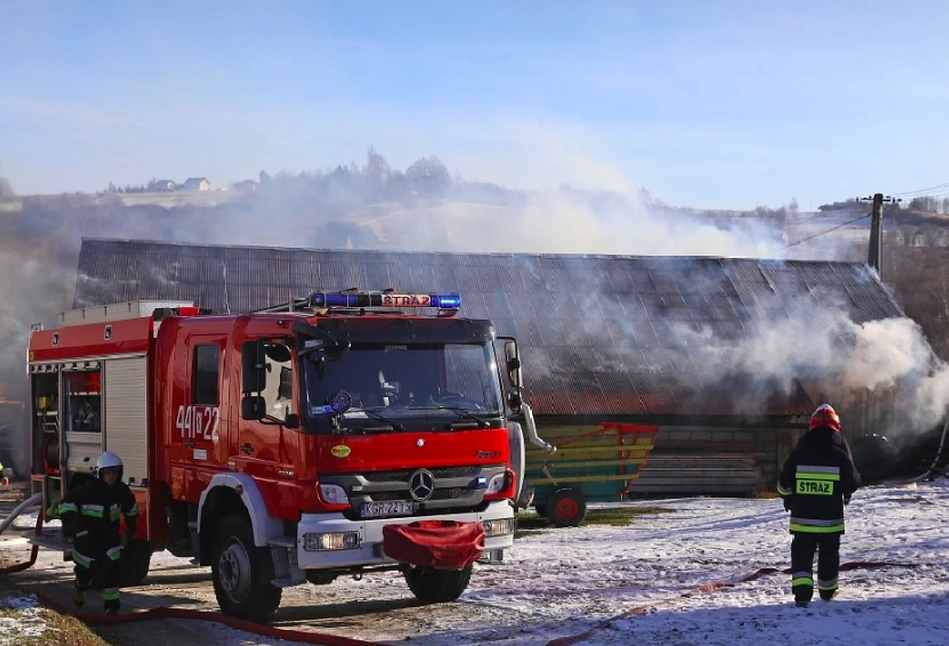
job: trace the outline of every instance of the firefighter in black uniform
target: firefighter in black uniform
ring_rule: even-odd
[[[123,468],[121,458],[108,450],[99,457],[96,467],[97,478],[84,484],[63,497],[58,509],[62,520],[64,537],[72,537],[75,579],[74,602],[81,607],[85,601],[85,592],[96,578],[102,588],[105,613],[115,615],[120,608],[119,573],[121,551],[136,534],[138,515],[137,503],[129,487],[121,481]],[[120,536],[119,517],[124,514],[126,524],[126,536]]]
[[[818,575],[817,586],[821,600],[830,601],[838,592],[838,580],[840,538],[844,531],[844,508],[860,484],[860,477],[854,465],[848,445],[840,432],[840,419],[831,405],[823,404],[816,409],[811,417],[808,431],[800,440],[785,463],[778,481],[778,492],[784,500],[785,511],[791,511],[790,532],[793,536],[791,549],[792,571],[792,590],[797,606],[806,607],[813,595],[813,563],[815,550],[818,551]]]

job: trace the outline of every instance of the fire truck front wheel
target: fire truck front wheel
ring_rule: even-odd
[[[429,567],[420,567],[410,566],[403,572],[408,586],[418,600],[425,604],[449,602],[456,600],[468,587],[474,564],[470,564],[461,570],[441,570]]]
[[[262,623],[270,621],[280,605],[282,590],[271,584],[275,576],[269,549],[256,547],[253,540],[252,529],[246,515],[235,513],[223,518],[216,531],[212,556],[212,574],[214,589],[219,605],[224,613]]]

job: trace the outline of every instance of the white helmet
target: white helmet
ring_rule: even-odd
[[[96,468],[97,475],[101,475],[101,471],[104,469],[118,469],[119,473],[119,477],[121,480],[123,469],[123,464],[121,458],[116,454],[110,451],[106,451],[100,455],[97,461]]]

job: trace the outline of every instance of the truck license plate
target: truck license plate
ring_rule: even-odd
[[[366,517],[395,516],[401,516],[412,515],[415,511],[414,503],[407,501],[383,501],[379,502],[363,503],[361,507],[361,516]]]

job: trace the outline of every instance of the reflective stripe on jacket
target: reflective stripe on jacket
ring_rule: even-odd
[[[839,433],[828,427],[818,427],[805,434],[795,447],[783,466],[777,486],[778,493],[785,499],[791,512],[789,531],[793,533],[828,534],[845,532],[843,498],[852,494],[859,486],[860,479],[845,441]]]

